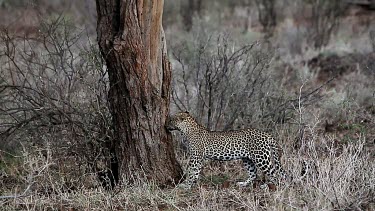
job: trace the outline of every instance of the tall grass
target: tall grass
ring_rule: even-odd
[[[204,172],[205,178],[201,178],[199,184],[191,190],[186,191],[172,187],[162,189],[149,181],[138,180],[135,184],[123,184],[112,191],[105,190],[95,182],[95,178],[84,174],[74,188],[66,189],[63,174],[58,175],[54,174],[54,168],[58,168],[51,158],[53,152],[46,148],[47,157],[42,155],[40,149],[24,149],[22,156],[23,163],[16,172],[16,177],[22,178],[24,185],[16,185],[1,194],[10,196],[0,199],[0,204],[3,210],[21,209],[26,210],[66,209],[75,210],[230,210],[240,209],[245,210],[365,210],[374,208],[375,164],[372,159],[371,151],[365,149],[365,139],[361,137],[345,145],[337,146],[335,136],[330,136],[314,134],[314,130],[307,131],[304,143],[300,151],[291,149],[292,144],[287,145],[282,161],[284,166],[294,179],[290,182],[277,186],[276,190],[264,190],[257,187],[240,188],[235,185],[236,181],[246,176],[239,162],[225,162],[220,168],[207,167]],[[307,174],[304,178],[300,178],[301,160],[307,161],[309,169]],[[208,178],[219,177],[223,179],[218,183],[212,183]],[[285,136],[284,139],[288,141],[294,138]],[[19,197],[15,193],[23,193]]]

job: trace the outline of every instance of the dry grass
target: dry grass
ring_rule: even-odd
[[[314,126],[317,122],[311,125],[307,125],[301,147],[297,150],[292,148],[292,136],[280,130],[279,134],[284,147],[283,164],[293,177],[293,181],[280,185],[274,190],[263,190],[258,187],[250,188],[239,188],[234,184],[239,180],[244,179],[246,175],[241,166],[240,162],[227,162],[205,166],[204,175],[200,180],[199,185],[188,191],[170,187],[165,189],[161,189],[151,182],[138,180],[136,184],[123,184],[112,191],[105,190],[98,185],[93,177],[89,175],[81,175],[74,189],[67,189],[65,180],[69,175],[56,175],[57,169],[61,169],[55,163],[53,151],[49,149],[43,149],[47,153],[43,155],[40,150],[32,150],[24,148],[24,152],[22,156],[23,164],[16,166],[8,166],[8,170],[13,169],[13,176],[10,170],[8,176],[18,178],[19,183],[6,190],[2,190],[2,195],[15,196],[27,189],[22,196],[0,199],[1,210],[336,210],[373,210],[375,206],[374,196],[375,176],[374,152],[365,147],[366,140],[364,136],[345,144],[337,145],[337,138],[333,135],[318,134]],[[302,159],[308,162],[309,172],[305,178],[300,179],[301,163]],[[182,163],[186,163],[186,158],[182,157]]]

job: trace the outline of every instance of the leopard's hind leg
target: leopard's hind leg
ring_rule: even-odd
[[[244,187],[253,184],[253,183],[255,180],[257,175],[257,171],[255,163],[250,159],[248,158],[242,158],[243,164],[249,176],[247,180],[243,182],[238,182],[237,185],[241,187]]]

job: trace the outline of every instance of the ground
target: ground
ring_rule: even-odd
[[[7,132],[9,125],[17,126],[17,130],[12,135],[0,140],[0,207],[4,210],[331,210],[375,210],[375,102],[375,59],[374,12],[366,7],[353,5],[339,17],[340,25],[330,36],[329,44],[316,50],[307,38],[311,21],[308,17],[309,8],[286,0],[282,2],[289,6],[278,5],[277,22],[273,34],[267,42],[263,39],[265,32],[258,20],[256,7],[232,4],[225,1],[205,1],[200,12],[195,12],[191,31],[185,31],[180,10],[184,8],[182,1],[165,1],[163,22],[174,76],[171,114],[187,108],[205,124],[216,130],[250,127],[265,130],[273,134],[282,147],[282,165],[293,177],[294,181],[264,190],[256,183],[253,187],[239,188],[235,183],[248,177],[240,161],[206,163],[197,187],[190,190],[181,190],[173,186],[161,187],[151,181],[138,180],[133,184],[124,183],[109,191],[97,178],[98,171],[103,171],[108,153],[99,151],[111,133],[106,129],[110,121],[105,100],[107,90],[105,71],[95,43],[95,5],[93,1],[83,1],[76,4],[72,1],[41,1],[43,6],[28,4],[21,1],[0,1],[0,25],[1,31],[0,54],[0,133]],[[229,70],[234,70],[247,62],[243,59],[250,54],[249,67],[253,67],[254,58],[265,59],[264,71],[254,69],[266,83],[260,84],[249,77],[254,86],[255,93],[250,99],[238,97],[245,75],[237,78],[224,89],[213,86],[213,94],[209,95],[209,85],[205,90],[205,82],[204,73],[216,73],[211,68],[225,59],[235,51],[248,44],[240,60],[228,64]],[[12,90],[4,91],[5,86],[28,78],[42,92]],[[188,155],[181,137],[174,136],[175,153],[183,168],[187,167]],[[26,113],[30,110],[46,115],[34,124],[23,125],[13,121],[21,111],[27,117],[33,117],[32,113]],[[306,178],[299,179],[303,161],[307,161],[310,168]],[[278,113],[270,118],[260,115],[275,108]],[[210,95],[215,103],[225,98],[227,104],[214,103],[208,106]],[[74,124],[56,125],[57,121],[68,120]],[[239,116],[229,127],[225,124],[235,115]],[[222,44],[222,37],[230,37],[225,49]],[[218,84],[231,79],[216,80],[206,80]],[[35,108],[34,102],[42,102],[44,106]],[[227,105],[224,116],[218,109]],[[242,109],[239,115],[234,112],[237,108]],[[2,99],[12,99],[12,108],[8,101]],[[29,73],[30,68],[40,71]],[[67,47],[70,42],[74,43],[73,47]],[[212,122],[208,121],[209,110]],[[315,90],[314,94],[305,96]]]

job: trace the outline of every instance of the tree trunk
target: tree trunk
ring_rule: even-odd
[[[98,17],[97,28],[99,47],[107,65],[110,84],[109,99],[114,125],[115,140],[112,144],[117,158],[119,178],[131,182],[140,177],[150,180],[154,180],[163,185],[178,182],[182,175],[182,171],[175,157],[173,148],[171,135],[166,130],[164,126],[169,112],[171,71],[170,63],[167,57],[165,37],[162,27],[163,0],[156,1],[144,0],[96,0]]]
[[[192,29],[193,23],[193,17],[196,15],[201,16],[202,4],[202,0],[189,0],[185,2],[181,2],[181,8],[180,8],[183,21],[183,24],[186,31],[190,31]]]

